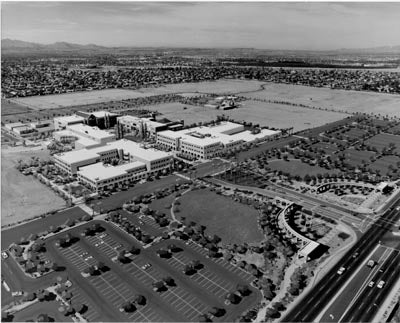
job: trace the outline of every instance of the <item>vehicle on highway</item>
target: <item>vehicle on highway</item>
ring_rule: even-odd
[[[373,282],[375,281],[370,281],[368,285],[369,287],[373,287],[375,283]]]
[[[354,258],[356,258],[359,254],[359,252],[355,252],[352,256]]]
[[[7,259],[9,255],[8,254],[6,251],[2,251],[4,252],[1,252],[1,255],[3,259]]]
[[[22,296],[23,294],[23,292],[21,291],[15,291],[17,292],[12,292],[11,295],[14,296]]]
[[[385,272],[386,270],[386,266],[381,266],[379,270],[379,272]]]
[[[345,267],[341,267],[337,272],[337,274],[342,275],[346,269]]]
[[[385,281],[381,280],[377,285],[377,288],[381,288],[379,289],[383,288],[384,284],[385,286]]]
[[[142,270],[146,270],[152,266],[150,263],[147,263],[141,267]]]
[[[368,267],[373,268],[376,264],[376,262],[374,260],[370,259],[367,264]]]
[[[376,287],[381,288],[385,285],[385,281],[381,280],[378,284],[377,286],[376,284]]]

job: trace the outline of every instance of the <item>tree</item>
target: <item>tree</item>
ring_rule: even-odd
[[[170,258],[171,256],[170,252],[166,250],[162,249],[159,249],[157,252],[158,256],[161,258]]]
[[[166,285],[171,286],[175,286],[176,284],[174,280],[171,276],[167,276],[162,279]]]
[[[158,281],[153,283],[153,287],[154,291],[160,292],[161,291],[165,289],[165,286],[163,281]]]
[[[234,293],[229,293],[226,295],[226,299],[229,303],[234,304],[238,304],[240,302],[241,298],[239,296]]]
[[[39,314],[36,319],[36,322],[50,322],[50,318],[49,318],[48,314],[44,313],[40,314]]]
[[[130,250],[128,251],[134,255],[136,255],[140,254],[140,248],[135,247],[137,246],[132,246]]]
[[[240,284],[238,284],[236,288],[238,292],[239,292],[241,296],[246,296],[250,294],[251,292],[250,288],[246,285]]]
[[[136,304],[144,306],[146,303],[147,302],[145,297],[142,295],[138,295],[140,294],[136,295],[135,294],[134,301]]]
[[[126,312],[132,312],[136,310],[136,307],[132,302],[128,301],[124,303],[123,303],[121,307],[122,310]]]
[[[212,322],[212,320],[205,314],[201,314],[200,316],[199,314],[198,321],[199,322]]]
[[[225,315],[226,311],[225,309],[216,307],[212,307],[209,312],[212,315],[216,317],[221,317],[221,316]]]

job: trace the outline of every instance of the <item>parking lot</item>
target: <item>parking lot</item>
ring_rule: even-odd
[[[53,248],[64,260],[84,284],[74,283],[72,288],[73,300],[89,305],[89,310],[83,315],[90,321],[104,320],[96,311],[96,306],[92,306],[100,297],[109,308],[107,312],[117,314],[116,320],[123,317],[123,321],[179,321],[194,322],[199,320],[199,315],[205,314],[214,306],[226,309],[226,314],[219,318],[212,318],[217,321],[232,321],[253,304],[259,300],[261,296],[255,289],[238,304],[225,304],[225,296],[230,292],[235,292],[237,284],[241,283],[249,285],[254,276],[220,259],[212,260],[206,257],[207,252],[199,246],[193,243],[186,244],[177,240],[165,240],[147,249],[140,248],[140,244],[132,237],[107,222],[100,223],[107,230],[92,236],[80,236],[80,240],[67,248]],[[120,311],[121,305],[128,301],[133,301],[136,295],[143,295],[146,299],[146,305],[135,304],[136,308],[133,312],[126,313]],[[155,251],[172,243],[179,247],[182,251],[173,253],[172,257],[164,259],[159,257]],[[95,266],[99,262],[104,263],[108,269],[98,274],[84,278],[81,273],[90,266]],[[189,276],[183,273],[183,267],[192,260],[199,260],[204,266],[194,274]],[[128,250],[133,246],[141,249],[138,255],[127,254],[128,262],[122,263],[116,259],[120,250]],[[165,290],[157,291],[153,289],[153,284],[162,280],[167,277],[172,277],[175,284],[170,285],[165,284]],[[83,231],[84,227],[71,229],[72,236],[78,236]],[[86,284],[96,293],[86,293]],[[152,219],[144,217],[144,221],[151,223]],[[70,279],[74,281],[74,275],[70,275]]]

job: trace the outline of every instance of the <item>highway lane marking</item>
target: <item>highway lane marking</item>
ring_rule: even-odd
[[[357,270],[353,273],[353,275],[346,280],[346,281],[333,297],[332,297],[330,301],[320,313],[317,318],[317,321],[324,316],[327,311],[337,299],[338,295],[340,295],[347,286],[351,280],[355,279],[354,278],[358,273],[361,269],[361,265],[360,265]],[[342,276],[336,275],[336,278],[334,282],[330,282],[328,279],[320,288],[317,292],[319,292],[324,289],[325,289],[325,286],[329,283],[333,284],[337,282],[337,281]],[[368,259],[373,255],[380,246],[378,244],[368,255]],[[366,240],[368,241],[363,242],[363,244],[357,249],[363,248],[365,244],[369,244],[370,241]],[[317,300],[318,305],[319,304],[320,300]]]
[[[363,292],[367,285],[369,280],[370,280],[371,276],[373,276],[388,258],[390,256],[390,252],[386,252],[389,250],[384,250],[383,254],[380,257],[377,262],[381,264],[380,265],[376,267],[370,272],[360,288],[357,293],[349,304],[347,308],[339,320],[343,318],[343,317],[348,311],[362,292]],[[360,265],[362,266],[366,264],[368,262],[369,258],[368,258]]]
[[[369,290],[364,298],[364,299],[368,299],[375,291],[375,286],[371,288]],[[397,261],[397,259],[399,255],[397,254],[393,259],[387,266],[387,268],[391,267],[392,264]],[[390,252],[388,257],[384,260],[386,261],[393,252],[395,252],[397,251],[394,251]],[[375,276],[379,275],[379,271],[378,273],[375,273]],[[361,307],[361,304],[358,308],[358,311]],[[380,267],[385,264],[383,262]],[[342,318],[344,317],[342,316],[339,321],[339,323]],[[365,304],[365,301],[363,301],[362,304]],[[353,319],[356,314],[352,316]],[[349,310],[348,308],[347,312]],[[392,274],[393,276],[393,273]]]

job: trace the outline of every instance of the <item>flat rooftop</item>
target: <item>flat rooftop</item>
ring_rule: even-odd
[[[129,153],[130,155],[150,162],[151,161],[162,159],[172,156],[172,154],[168,153],[152,148],[145,148],[138,143],[126,139],[122,139],[113,142],[107,143],[105,147],[112,147],[118,149],[123,149],[124,153]],[[96,149],[100,149],[100,147]]]
[[[82,122],[86,119],[81,116],[76,115],[73,115],[69,116],[55,117],[54,120],[55,120],[66,122],[76,122],[80,121]]]
[[[68,164],[73,164],[82,161],[95,159],[95,158],[99,157],[99,155],[91,149],[82,149],[78,150],[73,151],[54,154],[53,157],[62,161]]]
[[[72,125],[69,125],[65,128],[75,132],[80,133],[84,136],[85,134],[89,136],[93,137],[97,139],[102,139],[111,138],[115,137],[115,135],[108,132],[100,129],[96,127],[92,127],[84,124],[76,124]]]
[[[83,167],[81,167],[78,173],[87,178],[94,181],[100,181],[109,179],[127,174],[128,171],[144,167],[147,165],[139,161],[135,161],[126,164],[114,166],[110,165],[105,165],[101,162]]]

